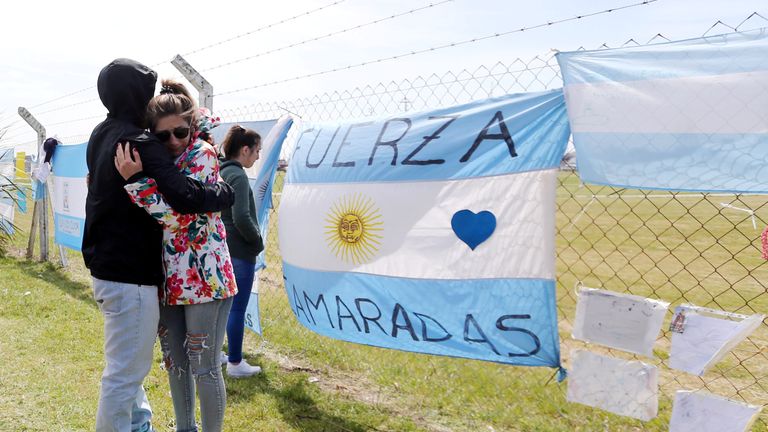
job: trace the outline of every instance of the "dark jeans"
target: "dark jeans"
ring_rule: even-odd
[[[226,329],[228,344],[228,350],[229,362],[234,363],[239,363],[242,359],[242,346],[244,334],[244,322],[246,310],[251,293],[255,275],[255,264],[246,260],[233,257],[231,259],[238,289],[231,308]]]

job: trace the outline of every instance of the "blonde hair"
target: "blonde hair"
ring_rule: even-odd
[[[178,115],[190,123],[194,129],[197,127],[198,119],[199,115],[196,103],[186,88],[182,83],[169,79],[164,79],[161,83],[162,87],[159,95],[155,96],[149,101],[146,114],[148,123],[152,130],[160,119],[169,115]]]

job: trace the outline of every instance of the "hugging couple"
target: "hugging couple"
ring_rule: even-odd
[[[200,399],[202,431],[221,431],[227,396],[221,369],[224,334],[229,338],[228,374],[237,377],[255,375],[261,369],[242,360],[243,319],[253,281],[256,256],[263,250],[253,198],[244,169],[251,167],[258,158],[262,140],[256,132],[234,125],[222,143],[223,164],[210,141],[210,129],[218,125],[218,119],[199,109],[186,88],[178,82],[163,79],[160,95],[154,96],[157,72],[130,59],[116,59],[100,71],[97,85],[99,96],[108,111],[107,118],[93,129],[87,148],[88,190],[82,254],[93,279],[94,296],[104,319],[105,359],[96,424],[96,431],[151,431],[151,411],[142,383],[151,368],[154,340],[159,335],[173,401],[177,431],[197,431],[195,420],[195,387]]]

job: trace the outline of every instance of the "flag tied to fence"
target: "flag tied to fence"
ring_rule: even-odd
[[[286,115],[276,120],[251,121],[245,122],[223,123],[211,131],[217,147],[220,148],[229,129],[236,124],[248,129],[256,131],[262,139],[260,156],[253,166],[245,170],[248,177],[254,200],[260,232],[266,249],[257,258],[255,266],[257,270],[267,267],[265,256],[268,245],[269,216],[273,207],[272,198],[273,187],[278,163],[283,144],[293,121],[291,117]],[[260,321],[258,290],[258,277],[255,277],[245,316],[245,326],[259,334],[263,333]]]
[[[307,328],[332,338],[394,349],[531,366],[560,367],[560,359],[555,300],[555,193],[558,169],[569,135],[562,90],[512,95],[447,108],[380,119],[369,119],[308,127],[301,132],[291,158],[279,210],[279,234],[286,289],[294,315]]]
[[[15,172],[16,184],[19,188],[17,196],[17,205],[20,212],[25,214],[27,211],[27,207],[28,195],[31,190],[31,181],[26,169],[26,152],[16,152],[16,158],[15,162],[16,166]]]
[[[55,243],[74,250],[81,250],[85,220],[85,202],[88,190],[86,180],[87,172],[86,155],[87,143],[73,145],[59,145],[53,157],[52,163],[53,171],[53,189],[51,199],[53,204]]]
[[[700,191],[753,192],[768,192],[768,35],[762,31],[735,33],[660,44],[607,50],[564,52],[557,55],[564,81],[568,115],[571,123],[579,173],[583,181],[623,187]]]
[[[270,211],[273,207],[272,198],[272,192],[277,166],[283,143],[293,122],[292,118],[287,115],[278,119],[270,120],[224,123],[211,130],[216,146],[220,148],[229,129],[234,125],[239,125],[244,128],[256,131],[262,138],[260,156],[253,166],[245,170],[248,177],[254,198],[260,232],[265,246],[265,250],[257,258],[256,268],[260,269],[266,267],[265,255],[267,243]]]
[[[18,192],[12,186],[15,182],[15,162],[13,149],[0,149],[0,226],[0,230],[10,233],[14,232],[13,227],[15,203],[15,196]]]

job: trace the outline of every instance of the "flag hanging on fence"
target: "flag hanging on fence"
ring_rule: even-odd
[[[272,207],[272,194],[278,162],[284,141],[293,122],[292,118],[287,115],[275,120],[224,123],[212,130],[216,145],[220,147],[227,132],[235,124],[254,130],[262,137],[262,146],[259,160],[250,168],[246,170],[254,198],[260,232],[266,249],[257,258],[256,271],[266,267],[265,255],[268,243],[269,218]],[[245,326],[257,333],[261,334],[258,294],[258,276],[254,281],[246,312]]]
[[[562,90],[538,93],[510,95],[432,111],[307,128],[299,135],[280,202],[279,235],[287,294],[295,316],[307,328],[333,338],[394,349],[523,365],[559,367],[560,359],[555,299],[555,193],[558,169],[569,135]]]
[[[11,185],[15,183],[15,162],[13,149],[0,149],[0,225],[3,225],[3,231],[10,233],[14,232],[13,226],[14,216],[15,200],[14,196],[18,192]]]
[[[259,226],[266,247],[269,211],[271,207],[271,194],[277,163],[284,139],[292,123],[289,116],[276,120],[267,120],[223,123],[211,131],[215,141],[216,147],[220,149],[226,134],[233,125],[238,125],[256,131],[262,139],[262,148],[259,159],[251,168],[246,171],[255,201]],[[264,251],[257,257],[256,270],[265,268]],[[266,159],[272,160],[272,150],[276,150],[274,157],[274,163],[268,164]],[[268,137],[277,132],[273,139]],[[281,119],[282,123],[278,124]]]
[[[55,239],[55,243],[74,250],[81,250],[85,218],[85,201],[87,194],[87,187],[86,180],[87,172],[86,155],[87,143],[73,145],[59,145],[52,159],[53,175],[53,189],[51,198],[53,204]]]
[[[219,126],[212,128],[210,132],[214,139],[214,144],[217,149],[220,149],[226,135],[230,128],[234,125],[239,125],[245,128],[255,130],[263,139],[272,130],[273,126],[277,123],[277,119],[271,119],[269,120],[249,121],[220,123]]]
[[[768,33],[758,31],[705,37],[683,41],[627,48],[558,53],[557,57],[563,76],[568,113],[573,134],[578,170],[583,181],[622,187],[668,189],[693,191],[768,192],[768,60]]]
[[[16,155],[15,167],[16,183],[19,188],[17,199],[17,207],[21,213],[26,213],[28,200],[31,194],[31,181],[26,169],[26,152],[17,152]]]
[[[262,134],[262,147],[260,157],[252,167],[246,170],[254,196],[258,222],[265,249],[257,259],[257,270],[266,267],[265,255],[268,242],[268,232],[270,211],[273,207],[272,194],[279,159],[283,143],[293,122],[292,118],[287,115],[279,118],[266,135]]]

